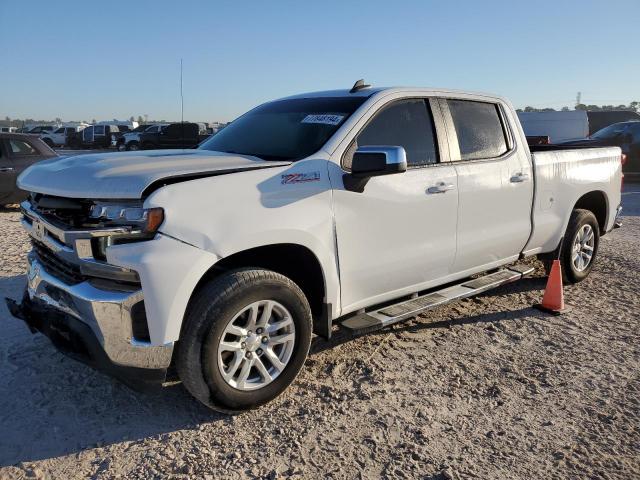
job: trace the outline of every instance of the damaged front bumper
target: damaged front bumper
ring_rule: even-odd
[[[37,331],[46,335],[58,349],[72,357],[121,380],[136,389],[145,389],[163,384],[173,351],[173,343],[157,346],[135,338],[132,326],[136,324],[136,315],[144,315],[142,290],[132,288],[122,291],[102,289],[87,281],[74,285],[68,285],[47,272],[44,266],[31,254],[29,258],[28,283],[21,305],[7,298],[7,303],[12,315],[23,320],[33,332]]]

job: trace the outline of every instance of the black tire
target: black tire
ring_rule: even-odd
[[[53,141],[49,138],[44,138],[43,140],[45,144],[51,148],[54,148],[55,145],[54,145]]]
[[[140,147],[139,142],[135,141],[130,141],[126,146],[126,150],[129,151],[135,151],[140,150]]]
[[[600,228],[597,219],[591,211],[582,209],[575,209],[572,213],[565,234],[559,256],[564,282],[570,284],[578,283],[587,278],[592,269],[596,259],[599,246]],[[572,257],[572,250],[576,236],[581,229],[588,224],[594,233],[594,241],[592,258],[586,268],[580,271],[574,265]],[[541,258],[547,275],[550,273],[553,260],[558,257],[558,250]]]
[[[186,314],[177,351],[176,365],[178,374],[186,389],[197,399],[210,408],[228,413],[253,408],[272,400],[282,393],[295,378],[303,365],[310,347],[312,328],[312,318],[308,301],[299,287],[288,278],[273,271],[247,268],[228,272],[210,281],[198,290]],[[295,327],[295,340],[290,359],[280,374],[270,383],[256,390],[245,391],[236,389],[226,382],[219,371],[217,349],[227,324],[244,308],[253,303],[265,299],[274,300],[283,305],[291,314]]]

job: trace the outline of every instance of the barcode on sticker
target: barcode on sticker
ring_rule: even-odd
[[[344,116],[340,115],[330,114],[309,114],[303,119],[301,123],[316,124],[337,125],[343,120]]]

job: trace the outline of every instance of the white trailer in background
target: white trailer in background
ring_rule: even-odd
[[[551,144],[569,140],[588,137],[589,133],[589,124],[587,112],[582,110],[574,110],[572,111],[528,112],[518,112],[518,116],[526,136],[530,137],[539,136],[548,136]]]

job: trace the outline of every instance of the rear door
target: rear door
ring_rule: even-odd
[[[508,117],[509,111],[499,103],[453,98],[439,100],[447,127],[452,162],[455,166],[458,180],[458,209],[457,250],[454,268],[456,273],[478,271],[516,260],[528,240],[531,230],[531,214],[533,191],[533,177],[528,152],[518,147],[510,125],[515,120]]]

